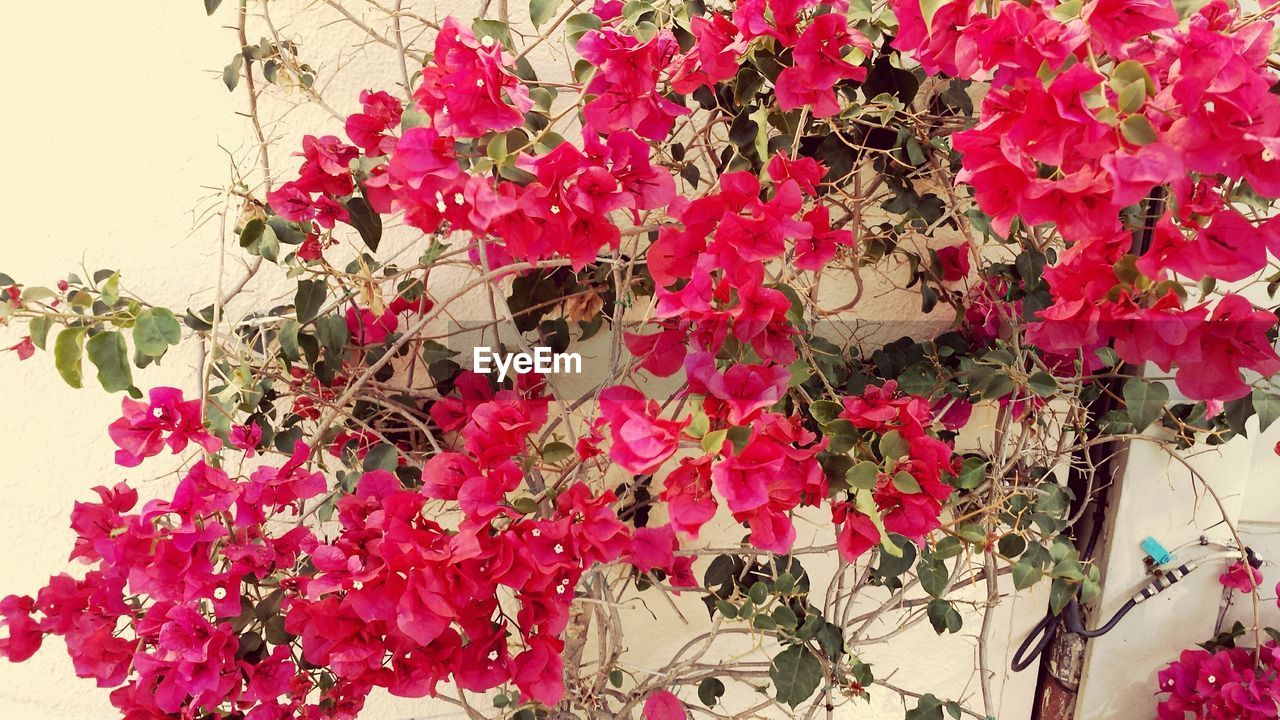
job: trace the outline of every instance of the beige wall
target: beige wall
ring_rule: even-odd
[[[237,46],[229,24],[231,0],[213,20],[205,17],[199,0],[66,1],[57,4],[7,1],[0,3],[0,93],[8,101],[4,121],[7,172],[0,175],[6,234],[0,256],[0,270],[30,283],[51,283],[68,272],[108,267],[120,270],[129,290],[153,302],[180,307],[209,303],[218,275],[221,239],[217,222],[203,222],[218,206],[217,190],[228,179],[230,162],[254,151],[247,125],[237,115],[244,95],[227,93],[217,76]],[[66,521],[73,502],[88,496],[88,488],[126,478],[146,488],[173,478],[152,475],[165,465],[157,460],[131,472],[115,467],[105,426],[119,414],[118,400],[94,389],[72,390],[62,383],[43,354],[23,364],[8,354],[0,358],[0,458],[0,594],[34,592],[51,573],[62,571],[73,538]],[[75,678],[60,640],[54,638],[35,659],[18,666],[0,662],[0,717],[39,720],[102,720],[114,716],[103,691]],[[881,677],[903,664],[894,684],[980,704],[974,666],[978,615],[969,614],[962,634],[938,639],[926,623],[890,643],[866,651]],[[334,83],[325,93],[343,112],[352,109],[358,90],[367,85],[387,87],[397,75],[384,51],[356,46],[354,39],[306,49],[319,56],[322,82]],[[659,602],[652,603],[657,619],[638,612],[632,663],[662,657],[688,629]],[[276,154],[278,176],[295,166],[285,159],[301,129],[338,128],[323,112],[307,108],[287,115],[271,132],[285,138]],[[1044,592],[1002,606],[997,640],[1015,643],[1044,610]],[[195,387],[195,360],[189,349],[167,356],[164,366],[138,373],[138,385]],[[394,700],[380,694],[367,715],[374,719],[453,717],[448,708],[426,701]],[[282,27],[306,39],[313,28],[334,18],[320,3],[274,0],[272,13],[283,19],[301,11],[298,27]],[[1000,717],[1025,718],[1034,675],[1026,672],[1005,689]],[[894,694],[879,690],[871,710],[855,714],[868,720],[902,717],[902,707]],[[692,597],[684,612],[696,628],[706,615]],[[885,309],[912,316],[910,296]],[[998,670],[1007,667],[1007,651],[992,653]],[[226,255],[226,274],[235,275],[236,253]],[[259,286],[257,300],[268,299],[272,291]],[[427,14],[448,14],[443,6]]]

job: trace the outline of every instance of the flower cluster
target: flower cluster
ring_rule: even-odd
[[[1248,393],[1240,370],[1269,375],[1280,369],[1280,360],[1264,336],[1276,319],[1229,293],[1217,305],[1191,304],[1173,278],[1243,280],[1267,266],[1267,250],[1277,252],[1280,224],[1247,217],[1235,205],[1241,179],[1264,196],[1280,193],[1280,98],[1270,91],[1277,78],[1266,63],[1274,26],[1265,20],[1246,20],[1220,0],[1202,6],[1183,25],[1170,1],[1114,2],[1095,0],[1069,10],[1046,3],[1001,2],[989,13],[967,0],[944,2],[927,24],[916,2],[892,2],[903,28],[894,45],[911,54],[928,70],[969,78],[992,78],[978,125],[953,137],[964,163],[959,179],[968,184],[998,233],[1006,234],[1016,218],[1027,224],[1051,223],[1071,247],[1045,275],[1055,302],[1031,329],[1031,338],[1048,351],[1091,350],[1115,338],[1117,354],[1128,363],[1154,362],[1167,371],[1176,366],[1177,386],[1193,400],[1230,400]],[[1149,243],[1135,243],[1121,211],[1145,200],[1146,212],[1159,216]],[[1120,272],[1125,256],[1137,256],[1135,273]]]
[[[1212,651],[1198,648],[1181,652],[1180,658],[1158,673],[1159,692],[1166,695],[1159,703],[1157,716],[1163,720],[1182,720],[1190,716],[1201,720],[1259,720],[1276,717],[1276,698],[1280,696],[1280,646],[1269,640],[1259,651],[1261,663],[1256,663],[1254,650],[1238,647],[1222,648]]]

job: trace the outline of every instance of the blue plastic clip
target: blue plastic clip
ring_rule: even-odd
[[[1142,548],[1155,564],[1162,566],[1172,561],[1172,556],[1157,540],[1152,537],[1148,537],[1140,543]]]

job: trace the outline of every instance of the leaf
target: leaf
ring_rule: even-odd
[[[958,632],[963,624],[963,619],[951,603],[940,599],[933,599],[927,607],[927,614],[931,624],[937,634]]]
[[[700,443],[703,450],[708,454],[714,454],[719,452],[723,446],[728,434],[728,429],[720,429],[705,434],[702,438]]]
[[[1252,395],[1252,400],[1258,419],[1260,431],[1264,431],[1280,417],[1280,397],[1261,390],[1253,390]]]
[[[512,45],[509,24],[495,20],[480,18],[476,18],[472,24],[473,33],[484,45],[486,36],[509,49]]]
[[[1052,582],[1050,594],[1050,608],[1054,615],[1060,614],[1070,601],[1076,595],[1076,584],[1061,578],[1057,578]]]
[[[874,489],[876,485],[880,468],[874,463],[870,461],[862,461],[850,468],[847,472],[845,478],[850,486],[857,489],[868,490]]]
[[[328,357],[335,358],[341,357],[346,346],[349,336],[346,320],[342,316],[328,315],[317,319],[315,323],[316,331],[316,337],[329,354]]]
[[[98,370],[97,377],[104,390],[111,392],[123,391],[133,386],[131,371],[125,339],[121,333],[114,331],[97,334],[88,340],[86,347],[88,356]]]
[[[1058,391],[1058,384],[1055,378],[1051,375],[1043,371],[1039,371],[1031,376],[1028,380],[1027,385],[1028,389],[1036,395],[1040,397],[1047,397]]]
[[[364,198],[359,196],[353,196],[344,203],[349,215],[347,223],[356,229],[368,248],[376,253],[383,233],[383,227],[382,220],[379,214],[375,212]]]
[[[224,69],[221,78],[229,91],[234,91],[238,85],[240,79],[244,61],[244,57],[242,53],[238,52]]]
[[[298,321],[304,324],[312,321],[317,315],[326,297],[327,289],[324,281],[300,280],[295,297],[295,307]]]
[[[722,681],[717,678],[706,678],[699,684],[698,691],[698,697],[701,702],[708,707],[714,707],[717,703],[719,698],[725,694],[726,688]]]
[[[1144,380],[1140,378],[1131,378],[1124,384],[1123,391],[1127,416],[1138,432],[1142,432],[1161,416],[1163,410],[1169,399],[1169,390],[1163,383]]]
[[[394,471],[398,464],[398,451],[396,447],[382,443],[370,449],[362,460],[362,467],[364,471],[383,470]]]
[[[575,46],[582,36],[592,30],[597,30],[602,27],[602,23],[599,17],[592,13],[578,13],[567,18],[565,23],[566,35],[568,40],[571,45]]]
[[[211,16],[218,8],[223,0],[204,0],[204,5],[207,15]]]
[[[542,458],[544,462],[551,463],[556,463],[573,455],[575,451],[572,447],[565,443],[561,442],[552,442],[542,448]]]
[[[540,26],[552,18],[563,0],[531,0],[530,5],[530,18],[535,26]]]
[[[1155,142],[1157,138],[1156,132],[1145,116],[1139,115],[1131,115],[1121,122],[1121,132],[1125,139],[1135,145],[1144,146]]]
[[[879,446],[880,454],[887,459],[898,459],[907,455],[910,451],[910,447],[908,443],[897,430],[890,430],[880,438]]]
[[[922,490],[920,484],[911,474],[905,471],[898,471],[893,477],[893,486],[900,492],[904,494],[919,494]]]
[[[976,457],[967,457],[963,462],[954,484],[961,489],[975,489],[983,483],[986,477],[988,463],[983,459]]]
[[[103,302],[109,306],[113,306],[120,300],[119,291],[119,285],[120,277],[118,272],[113,272],[103,285],[101,289],[101,297]]]
[[[778,702],[790,705],[793,709],[797,707],[814,693],[822,679],[822,671],[820,661],[804,647],[798,645],[789,647],[774,658],[771,663],[769,674],[775,689],[775,697]]]
[[[170,310],[163,308],[149,308],[140,313],[133,327],[132,335],[136,351],[146,357],[158,358],[165,354],[169,346],[178,344],[181,339],[181,325]]]
[[[941,597],[945,592],[950,573],[945,563],[937,558],[931,558],[927,561],[922,560],[917,567],[917,573],[922,588],[930,595],[934,597]]]
[[[52,322],[48,316],[40,315],[31,319],[28,325],[28,330],[34,345],[42,350],[46,350],[47,338]]]
[[[1012,575],[1015,588],[1021,590],[1031,587],[1041,579],[1043,573],[1038,565],[1034,562],[1030,556],[1025,555],[1013,565]]]
[[[808,408],[811,415],[819,424],[824,425],[828,424],[837,419],[844,410],[844,406],[836,402],[825,400],[818,400],[811,403]]]
[[[72,387],[78,389],[82,387],[82,357],[84,342],[85,328],[78,327],[63,329],[58,335],[55,341],[54,352],[55,366],[61,377]]]
[[[457,356],[459,353],[433,340],[428,340],[423,343],[421,352],[425,363],[430,364]]]

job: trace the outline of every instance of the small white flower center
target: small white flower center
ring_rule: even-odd
[[[499,656],[497,651],[491,651],[487,656],[490,661],[496,661]]]
[[[1265,162],[1270,162],[1276,159],[1276,153],[1269,148],[1264,148],[1260,154],[1261,159]]]
[[[1215,683],[1216,681],[1216,676],[1210,674],[1207,678],[1207,682],[1211,684]]]
[[[561,211],[559,206],[554,204],[550,206],[550,213],[554,215],[558,215]]]
[[[215,600],[221,600],[226,598],[228,594],[226,588],[222,587],[218,587],[214,589],[212,595]]]
[[[453,200],[455,204],[460,205],[464,203],[465,199],[464,195],[460,192],[456,192],[453,196]]]
[[[531,531],[531,535],[536,538],[541,536],[541,534],[540,529],[535,528]]]
[[[476,87],[481,88],[485,87],[485,83],[483,79],[482,78],[476,80]]]
[[[480,40],[481,44],[485,47],[490,47],[494,45],[495,41],[493,37],[488,35],[484,35]]]
[[[354,581],[352,584],[352,590],[361,590],[363,587],[363,583],[360,581]]]
[[[157,408],[153,408],[151,413],[155,418],[159,419],[164,417],[164,410],[158,407]]]
[[[554,551],[558,554],[563,553],[564,549],[563,545],[561,544],[556,544],[554,547]]]

